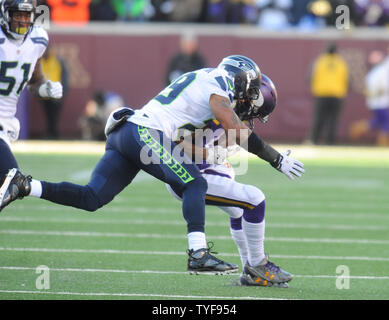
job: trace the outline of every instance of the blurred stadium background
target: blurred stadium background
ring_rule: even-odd
[[[179,49],[180,36],[187,34],[197,35],[200,51],[209,67],[216,66],[224,56],[237,53],[249,56],[256,61],[264,73],[270,75],[277,87],[279,94],[279,105],[268,126],[261,126],[261,136],[271,141],[302,143],[309,136],[312,120],[312,102],[308,75],[313,61],[326,47],[329,42],[336,41],[341,54],[346,60],[350,69],[351,87],[340,117],[338,137],[341,144],[349,143],[348,130],[352,122],[369,116],[363,93],[365,76],[368,70],[367,55],[375,48],[386,52],[388,46],[387,11],[383,11],[374,22],[381,25],[369,26],[363,14],[367,15],[367,11],[357,10],[356,4],[363,1],[281,1],[211,1],[113,1],[92,1],[87,8],[103,4],[107,6],[120,2],[127,3],[129,7],[141,2],[144,12],[135,17],[120,18],[117,14],[115,21],[98,21],[99,16],[92,10],[88,23],[81,21],[71,23],[50,20],[49,34],[51,46],[65,61],[69,70],[69,90],[61,113],[59,129],[61,139],[76,139],[81,137],[79,121],[88,100],[96,90],[108,90],[121,94],[126,104],[138,109],[164,87],[168,61]],[[22,138],[44,138],[45,123],[43,109],[35,98],[25,97],[19,110],[19,117],[22,121]],[[336,19],[340,17],[335,8],[343,3],[350,6],[350,29],[335,28]],[[211,5],[236,5],[235,10],[242,13],[240,17],[233,19],[223,15],[224,10]],[[184,2],[187,7],[184,15],[190,21],[184,23],[174,14],[182,7]],[[270,9],[286,16],[284,21],[276,14],[260,19]],[[374,143],[372,136],[367,136],[359,143]],[[252,9],[250,19],[244,15],[246,6]],[[220,23],[211,13],[218,14],[224,23]],[[364,1],[366,7],[369,2],[373,4],[381,1]],[[167,13],[158,15],[164,7]],[[268,19],[274,23],[260,22]],[[46,1],[49,5],[56,2]]]

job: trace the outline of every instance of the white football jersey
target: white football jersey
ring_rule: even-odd
[[[146,104],[142,109],[136,110],[134,115],[128,120],[139,125],[162,131],[166,135],[174,141],[179,138],[182,129],[193,131],[197,128],[203,128],[208,122],[215,118],[209,104],[210,96],[214,94],[226,97],[232,102],[234,95],[233,79],[223,70],[215,68],[206,68],[184,74],[162,91],[153,99]]]
[[[367,93],[367,105],[369,109],[373,110],[380,109],[384,109],[389,107],[389,58],[386,58],[386,60],[378,65],[372,68],[366,76],[365,79],[365,85]]]
[[[48,44],[48,34],[42,27],[34,27],[21,44],[8,38],[0,27],[0,113],[0,117],[5,118],[13,117],[16,113],[17,103],[21,92],[31,78],[33,72],[38,59],[42,56]]]

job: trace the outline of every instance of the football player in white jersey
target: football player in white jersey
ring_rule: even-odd
[[[46,31],[40,27],[34,26],[35,14],[36,9],[34,0],[3,0],[0,5],[0,121],[0,185],[3,183],[5,176],[10,169],[19,167],[17,162],[11,151],[10,146],[12,142],[18,139],[20,127],[19,120],[15,117],[18,99],[23,89],[27,86],[30,92],[43,98],[62,98],[62,84],[58,82],[45,81],[41,69],[40,60],[48,44],[48,36]]]
[[[211,255],[207,244],[204,230],[205,222],[205,198],[207,190],[207,182],[202,176],[198,168],[175,141],[179,140],[181,128],[204,128],[209,120],[216,119],[227,132],[234,130],[237,142],[250,152],[269,162],[273,167],[288,174],[294,169],[294,161],[276,151],[245,125],[234,111],[232,104],[237,100],[260,103],[263,98],[259,89],[261,81],[261,73],[256,63],[245,56],[232,56],[224,59],[218,68],[202,69],[182,75],[143,107],[135,111],[129,108],[124,108],[112,113],[106,124],[107,143],[105,153],[94,169],[89,183],[85,186],[73,184],[68,182],[54,183],[36,180],[24,175],[17,169],[11,169],[0,191],[0,211],[13,201],[26,195],[42,198],[60,204],[74,207],[89,211],[94,211],[108,203],[131,182],[140,170],[144,170],[156,178],[170,185],[176,194],[182,198],[182,212],[187,223],[188,249],[188,272],[215,272],[219,273],[236,271],[239,266],[222,261]]]
[[[207,181],[208,185],[206,196],[206,204],[218,206],[230,216],[230,232],[238,248],[242,264],[243,270],[240,280],[242,285],[288,287],[288,283],[293,277],[290,273],[283,270],[270,261],[264,250],[265,226],[265,197],[262,191],[254,186],[242,184],[235,181],[235,171],[225,158],[238,150],[234,147],[222,148],[218,141],[225,134],[217,120],[213,120],[208,126],[214,133],[213,140],[206,143],[202,142],[202,148],[207,148],[211,145],[218,146],[203,163],[197,164],[203,176]],[[260,90],[264,99],[259,109],[241,102],[234,108],[240,118],[249,121],[252,129],[254,119],[259,119],[264,123],[276,107],[277,99],[277,90],[271,79],[262,73],[262,81]],[[304,171],[302,163],[295,161],[297,170],[287,177],[294,179],[293,175],[300,176]],[[168,184],[168,190],[175,198],[182,200]]]
[[[230,231],[233,239],[238,248],[242,264],[243,270],[240,280],[242,285],[288,287],[288,283],[294,277],[288,272],[283,270],[270,261],[264,250],[265,228],[265,197],[262,191],[254,186],[242,184],[235,180],[235,171],[225,158],[238,151],[236,147],[222,148],[218,142],[225,134],[217,120],[213,120],[208,126],[214,133],[214,140],[202,144],[201,148],[208,148],[216,145],[214,151],[203,163],[197,164],[203,176],[207,181],[208,187],[206,197],[206,204],[218,206],[230,216]],[[250,122],[250,128],[254,126],[254,118],[266,123],[269,116],[275,108],[277,103],[277,90],[272,80],[262,73],[261,93],[264,98],[262,105],[257,108],[243,103],[236,105],[235,110],[239,117]],[[297,170],[290,172],[294,175],[287,175],[293,180],[295,176],[300,177],[304,171],[302,163],[294,160]],[[168,184],[168,190],[175,198],[182,200]]]

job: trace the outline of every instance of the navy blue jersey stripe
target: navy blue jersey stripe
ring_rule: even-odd
[[[227,91],[227,85],[224,79],[222,78],[224,77],[219,76],[217,77],[215,77],[215,79],[219,84],[221,88],[223,91]]]

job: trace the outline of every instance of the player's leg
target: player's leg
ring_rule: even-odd
[[[42,191],[41,195],[38,193],[35,195],[58,204],[69,206],[89,211],[94,211],[108,203],[130,183],[139,171],[139,168],[134,165],[125,158],[115,149],[107,149],[104,155],[99,161],[92,173],[90,181],[87,185],[79,185],[67,182],[55,183],[41,181]],[[32,194],[35,190],[33,180],[32,185]]]
[[[238,249],[242,265],[242,270],[244,267],[248,261],[248,256],[249,254],[248,249],[248,245],[246,236],[242,228],[242,216],[241,216],[237,218],[230,217],[230,232],[233,239]],[[222,207],[221,208],[242,210],[244,210],[240,208],[228,207]]]
[[[0,196],[0,211],[3,207],[4,201],[7,201],[7,193],[8,187],[10,183],[13,179],[19,179],[21,185],[26,186],[26,189],[21,191],[21,196],[28,194],[30,190],[29,187],[29,183],[27,179],[19,177],[15,177],[18,171],[18,165],[16,160],[7,142],[1,138],[1,134],[0,137]],[[18,191],[17,189],[13,192]]]
[[[233,271],[237,270],[237,266],[220,260],[212,256],[206,248],[207,246],[204,229],[205,221],[205,196],[207,188],[206,180],[202,177],[196,165],[194,165],[176,145],[160,131],[147,128],[130,123],[126,123],[121,127],[127,132],[127,136],[132,136],[137,145],[130,149],[124,142],[118,150],[134,161],[139,168],[140,168],[156,178],[168,184],[178,192],[182,198],[182,211],[187,224],[189,252],[188,270],[198,272],[204,271],[217,272]]]
[[[224,167],[223,173],[213,170],[207,170],[208,173],[203,173],[203,177],[207,180],[208,187],[206,197],[206,204],[218,206],[230,216],[231,220],[230,230],[234,241],[238,248],[243,266],[247,261],[248,257],[250,257],[251,262],[259,264],[265,257],[263,245],[264,235],[264,209],[262,214],[262,218],[255,219],[262,207],[261,203],[264,202],[264,195],[260,190],[252,186],[239,183],[230,178]],[[182,199],[179,192],[168,186],[167,187],[169,192],[178,199]],[[242,229],[242,215],[244,218],[244,229]],[[260,220],[259,223],[250,223],[255,220]]]
[[[11,202],[26,195],[42,198],[58,204],[70,206],[89,211],[94,211],[111,201],[114,197],[118,193],[129,184],[139,171],[139,168],[117,151],[117,143],[120,143],[120,139],[117,141],[109,136],[105,153],[96,166],[93,171],[90,182],[86,185],[80,185],[67,182],[54,183],[43,181],[35,180],[25,176],[18,169],[11,169],[14,174],[3,186],[4,194],[1,202],[0,209],[2,209]],[[122,133],[118,132],[116,134],[120,137]]]
[[[248,253],[247,239],[242,229],[241,218],[243,214],[243,209],[238,207],[227,207],[223,206],[219,208],[227,213],[230,217],[230,232],[232,237],[234,241],[237,246],[240,257],[241,258],[242,268],[244,267],[247,261]],[[170,185],[166,184],[169,193],[178,200],[182,202],[182,198],[172,189]],[[212,176],[207,176],[210,177]]]
[[[33,179],[29,176],[24,176],[18,169],[13,169],[9,172],[14,172],[14,176],[8,182],[5,194],[1,203],[1,210],[15,199],[22,198],[27,195],[47,200],[59,204],[73,207],[89,211],[94,211],[111,201],[119,192],[128,185],[139,171],[139,168],[133,165],[119,153],[115,150],[111,149],[107,149],[103,157],[102,157],[93,171],[90,181],[87,185],[80,185],[67,182],[54,183],[45,181],[41,181]]]
[[[239,236],[243,233],[247,242],[247,263],[245,264],[242,283],[246,285],[263,285],[268,286],[278,282],[283,284],[279,286],[286,286],[285,283],[291,280],[293,276],[289,273],[283,270],[270,261],[264,251],[265,227],[265,197],[261,190],[253,186],[241,184],[216,172],[211,172],[202,175],[207,179],[208,185],[206,200],[207,204],[217,205],[230,215],[231,227],[237,237],[236,242],[238,246],[244,255],[245,247],[239,243],[245,238]],[[242,214],[239,218],[239,211],[230,209],[231,206],[242,209]],[[241,259],[245,260],[244,256]]]
[[[208,188],[206,198],[206,203],[219,206],[223,210],[233,219],[242,218],[240,224],[232,224],[231,228],[237,230],[237,226],[241,226],[247,240],[248,258],[250,265],[258,265],[265,257],[264,248],[265,226],[265,197],[262,191],[253,186],[239,183],[236,181],[214,171],[205,171],[203,175],[206,179],[208,184]]]
[[[16,160],[8,144],[0,137],[0,186],[2,185],[9,170],[13,168],[18,168],[18,165]]]

